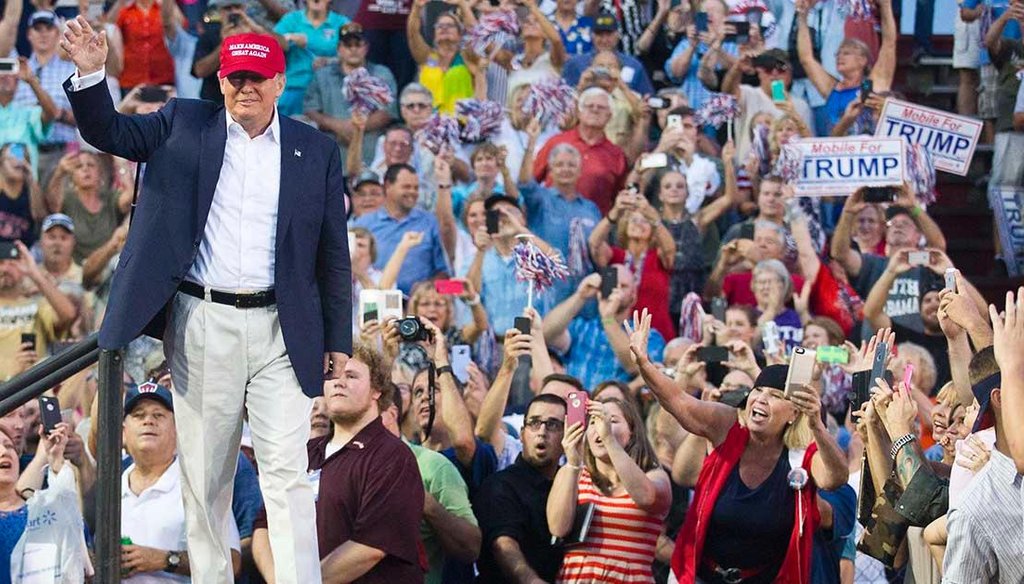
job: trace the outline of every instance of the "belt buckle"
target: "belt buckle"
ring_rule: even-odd
[[[234,304],[236,309],[241,309],[250,308],[247,304],[248,297],[253,295],[240,294],[236,294]]]
[[[732,568],[724,569],[719,567],[715,570],[721,577],[725,584],[740,584],[743,580],[740,570],[736,568]]]

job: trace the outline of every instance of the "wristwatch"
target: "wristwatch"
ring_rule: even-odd
[[[170,573],[176,573],[180,567],[181,561],[181,557],[180,552],[174,551],[167,552],[166,565],[163,571]]]

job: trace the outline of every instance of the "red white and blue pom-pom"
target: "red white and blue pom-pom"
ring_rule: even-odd
[[[523,113],[538,119],[542,125],[560,124],[575,112],[577,96],[575,90],[561,78],[542,81],[532,85],[523,101],[522,108]]]
[[[478,19],[478,23],[467,31],[464,38],[463,46],[468,48],[478,55],[490,56],[514,41],[519,32],[519,23],[515,12],[511,10],[497,10],[483,15]]]
[[[534,244],[527,238],[522,238],[514,247],[515,276],[518,281],[530,283],[534,292],[540,292],[552,286],[556,280],[565,280],[569,275],[569,270],[561,260],[547,256]]]
[[[477,143],[485,140],[497,133],[500,129],[504,113],[502,106],[494,101],[470,99],[464,99],[456,102],[456,117],[460,127],[460,137],[463,143]]]
[[[778,159],[775,166],[774,173],[782,177],[788,183],[792,183],[798,180],[802,172],[803,157],[802,152],[796,145],[790,144],[782,145]]]
[[[934,164],[931,153],[921,145],[907,143],[905,147],[905,159],[906,165],[904,174],[913,189],[918,201],[924,205],[934,203],[936,199],[936,180]]]
[[[343,94],[351,109],[368,115],[373,112],[387,108],[394,100],[391,88],[381,79],[372,75],[362,66],[347,74],[343,82]]]
[[[871,4],[871,0],[836,0],[836,7],[839,13],[847,18],[864,22],[871,21],[873,17],[873,9]]]
[[[740,0],[733,5],[729,12],[729,16],[740,16],[747,17],[749,13],[758,12],[761,14],[760,25],[762,38],[768,40],[774,35],[777,29],[777,21],[772,11],[763,0]]]
[[[695,118],[700,125],[706,126],[710,125],[717,129],[726,123],[734,119],[740,115],[740,107],[737,100],[733,95],[722,93],[712,93],[701,108],[696,113]]]
[[[688,339],[695,343],[701,343],[703,334],[703,325],[702,318],[705,314],[702,308],[700,295],[690,291],[684,298],[681,303],[679,326],[678,328],[680,337]]]
[[[454,117],[440,115],[435,113],[427,122],[422,129],[416,133],[416,138],[420,145],[436,155],[443,150],[455,151],[460,144],[459,137],[459,126]]]
[[[583,223],[583,219],[577,217],[570,220],[569,229],[568,268],[571,274],[575,276],[579,276],[587,274],[592,271],[592,265],[590,259],[587,238]]]

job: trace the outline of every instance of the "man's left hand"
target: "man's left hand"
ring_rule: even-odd
[[[133,545],[123,545],[121,558],[122,570],[130,577],[140,573],[151,572],[159,572],[164,570],[167,566],[167,551],[148,547]]]
[[[350,356],[342,352],[324,352],[324,374],[326,379],[336,379],[341,377],[341,373],[344,369]]]

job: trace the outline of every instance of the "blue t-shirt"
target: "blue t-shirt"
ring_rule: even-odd
[[[812,584],[840,584],[840,572],[839,563],[849,540],[854,539],[857,505],[857,495],[853,488],[848,485],[844,485],[838,489],[830,491],[819,489],[816,494],[833,508],[833,525],[830,531],[819,530],[814,533],[813,546],[811,580]]]
[[[274,32],[282,35],[290,33],[304,34],[307,40],[306,47],[291,44],[286,53],[286,87],[290,89],[295,88],[307,88],[313,76],[313,62],[316,57],[336,57],[339,38],[339,29],[351,20],[347,17],[332,11],[327,11],[327,19],[317,28],[308,19],[304,10],[297,10],[285,14],[274,27]]]
[[[843,89],[834,88],[827,98],[824,108],[824,114],[827,120],[827,131],[830,135],[833,128],[843,116],[849,104],[860,97],[860,87],[852,87],[851,88]]]
[[[14,511],[0,511],[0,575],[0,582],[10,582],[11,566],[11,557],[14,549],[24,532],[27,524],[28,510],[27,504]]]
[[[990,7],[992,14],[991,18],[993,22],[1001,16],[1010,7],[1010,0],[963,0],[961,7],[968,9],[974,9],[983,4]],[[1022,37],[1019,23],[1015,20],[1011,19],[1006,24],[1003,30],[1002,37],[1011,40],[1021,40]],[[991,64],[989,52],[982,41],[980,60],[980,65],[986,65]]]
[[[568,56],[570,57],[591,52],[593,48],[592,39],[592,32],[593,22],[592,18],[585,16],[578,16],[575,21],[571,24],[567,30],[562,30],[552,17],[552,23],[558,30],[562,41]]]
[[[458,459],[454,446],[440,452],[453,463],[466,483],[471,501],[475,496],[476,491],[486,478],[497,472],[497,456],[493,447],[490,443],[484,441],[475,437],[476,448],[470,468],[466,468]]]

